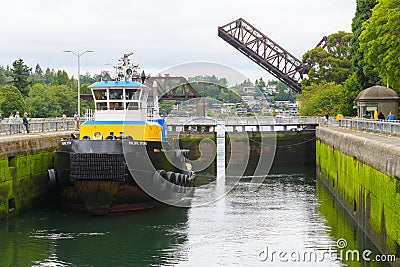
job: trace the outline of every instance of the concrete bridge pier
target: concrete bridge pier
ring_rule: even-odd
[[[244,132],[245,130],[245,126],[237,125],[236,126],[232,126],[234,127],[234,131],[237,132]]]

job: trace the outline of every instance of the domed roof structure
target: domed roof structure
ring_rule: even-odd
[[[364,90],[359,93],[356,99],[357,101],[368,100],[398,100],[399,98],[398,94],[393,90],[387,87],[379,86],[374,86]]]

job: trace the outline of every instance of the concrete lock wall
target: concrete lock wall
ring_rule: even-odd
[[[0,222],[6,218],[12,213],[17,213],[32,206],[45,196],[48,191],[47,178],[47,170],[52,167],[53,156],[53,152],[61,138],[70,136],[71,132],[65,132],[61,133],[48,133],[39,135],[9,136],[0,138]]]
[[[383,252],[399,256],[400,250],[400,148],[383,142],[346,133],[327,128],[319,127],[316,133],[317,137],[316,152],[317,174],[330,189],[333,194],[340,200],[348,212]]]

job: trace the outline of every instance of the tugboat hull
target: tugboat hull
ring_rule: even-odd
[[[194,174],[190,170],[185,162],[184,151],[179,149],[172,149],[167,142],[155,141],[134,141],[131,137],[119,140],[67,140],[60,143],[58,149],[54,154],[54,172],[56,177],[55,188],[59,200],[66,206],[85,210],[91,214],[102,215],[114,212],[118,212],[155,207],[161,203],[176,205],[185,205],[193,192]]]

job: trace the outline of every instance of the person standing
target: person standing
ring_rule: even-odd
[[[378,120],[385,120],[385,115],[381,112],[379,112],[378,116]]]
[[[10,135],[14,134],[15,133],[14,130],[14,118],[15,120],[14,115],[12,112],[9,117],[8,123],[10,124]]]
[[[74,124],[75,130],[79,130],[79,120],[80,118],[78,112],[76,112],[74,116]]]
[[[27,118],[28,115],[27,112],[24,112],[23,117],[23,125],[25,126],[27,134],[28,132],[29,134],[29,122]]]
[[[328,126],[329,117],[329,113],[327,111],[325,114],[325,126]]]
[[[393,113],[392,112],[391,110],[387,118],[388,121],[392,121],[395,120],[395,117]]]

